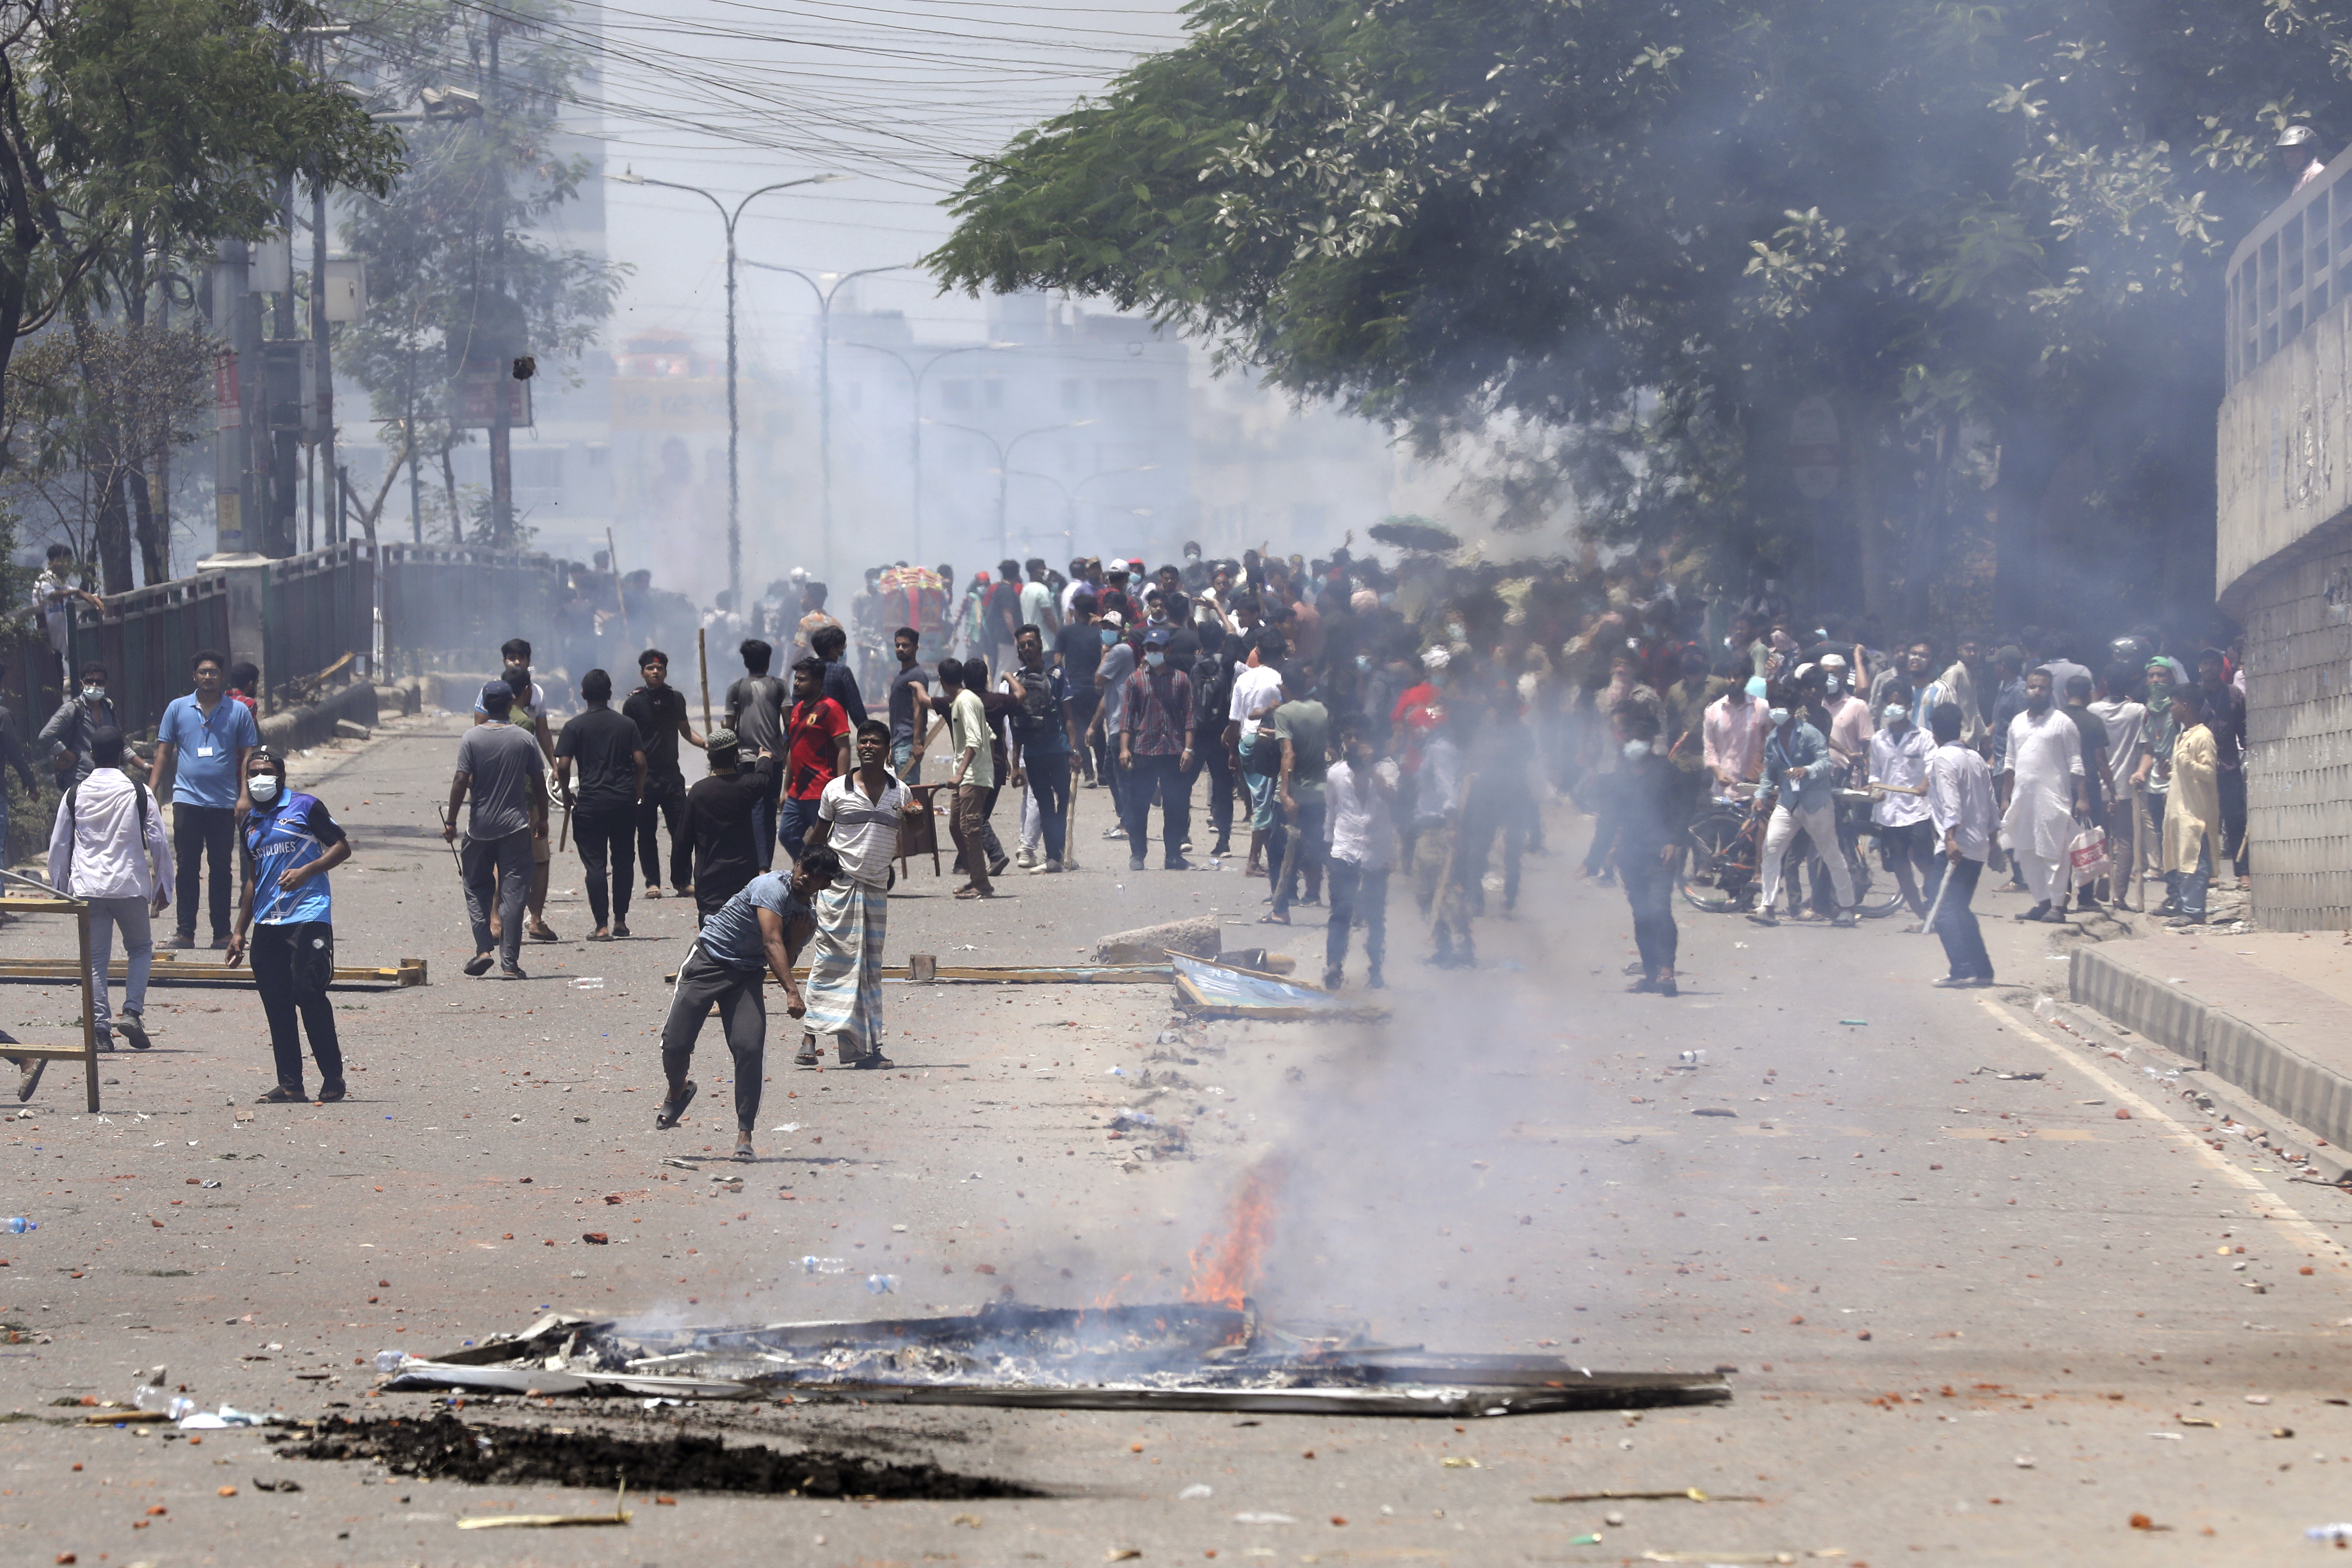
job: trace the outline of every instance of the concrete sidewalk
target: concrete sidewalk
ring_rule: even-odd
[[[2087,944],[2073,951],[2069,973],[2069,997],[2185,1058],[2338,1147],[2352,1148],[2352,942],[2330,933],[2218,933]]]

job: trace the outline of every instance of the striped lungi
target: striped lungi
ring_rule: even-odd
[[[807,1010],[802,1025],[810,1033],[843,1035],[862,1047],[857,1056],[879,1049],[882,1037],[881,971],[887,918],[885,888],[845,879],[814,897],[817,928],[805,989]]]

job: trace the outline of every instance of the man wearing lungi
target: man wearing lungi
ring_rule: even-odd
[[[910,791],[889,772],[890,725],[868,719],[856,731],[856,769],[826,784],[807,842],[829,847],[839,858],[843,876],[814,901],[818,926],[807,986],[806,1034],[795,1062],[808,1068],[822,1061],[816,1035],[836,1034],[840,1064],[863,1068],[886,1068],[895,1065],[882,1054],[881,970],[892,859],[898,853],[900,819],[911,802]]]

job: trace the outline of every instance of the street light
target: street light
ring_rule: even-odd
[[[906,263],[835,274],[813,275],[796,268],[752,260],[746,265],[795,277],[809,285],[817,297],[820,315],[820,454],[821,459],[823,566],[827,582],[832,579],[833,499],[830,436],[829,346],[830,313],[834,299],[840,289],[856,278],[903,268]],[[819,282],[819,276],[835,279],[829,289]]]
[[[927,422],[920,414],[922,378],[942,359],[961,353],[1003,352],[1030,345],[991,343],[943,350],[917,368],[904,353],[877,344],[854,341],[845,346],[870,350],[894,359],[910,377],[910,459],[912,555],[919,563],[922,558],[922,463],[921,426]]]
[[[1006,492],[1011,454],[1020,442],[1032,437],[1092,425],[1092,419],[1081,419],[1020,432],[1001,444],[989,433],[975,427],[928,420],[921,421],[974,436],[987,442],[997,455],[999,484],[998,508],[999,557],[1003,559],[1009,546]]]
[[[729,587],[735,605],[741,606],[739,450],[736,238],[737,225],[744,210],[757,196],[781,190],[847,179],[845,174],[827,173],[770,184],[745,195],[730,212],[719,196],[695,185],[634,174],[633,169],[625,168],[622,174],[605,176],[619,183],[686,191],[709,200],[721,216],[726,235],[728,458],[729,487],[728,550]]]
[[[1160,466],[1153,462],[1131,467],[1098,470],[1067,485],[1053,476],[1035,470],[1014,470],[1019,476],[1040,479],[1055,485],[1064,495],[1067,525],[1065,531],[1066,547],[1069,552],[1075,552],[1076,493],[1095,480],[1118,475],[1155,471]],[[1150,508],[1120,508],[1129,515],[1149,517],[1153,514]]]

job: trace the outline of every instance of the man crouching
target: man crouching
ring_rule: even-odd
[[[841,875],[840,860],[830,848],[814,847],[788,872],[759,875],[703,923],[677,975],[675,995],[662,1035],[662,1055],[668,1092],[655,1119],[658,1131],[676,1127],[698,1089],[687,1076],[701,1025],[716,1005],[735,1066],[734,1094],[739,1130],[734,1158],[751,1161],[763,1079],[765,1016],[762,991],[766,974],[772,973],[785,993],[789,1016],[804,1016],[807,1004],[793,972],[793,963],[817,926],[812,902]]]

